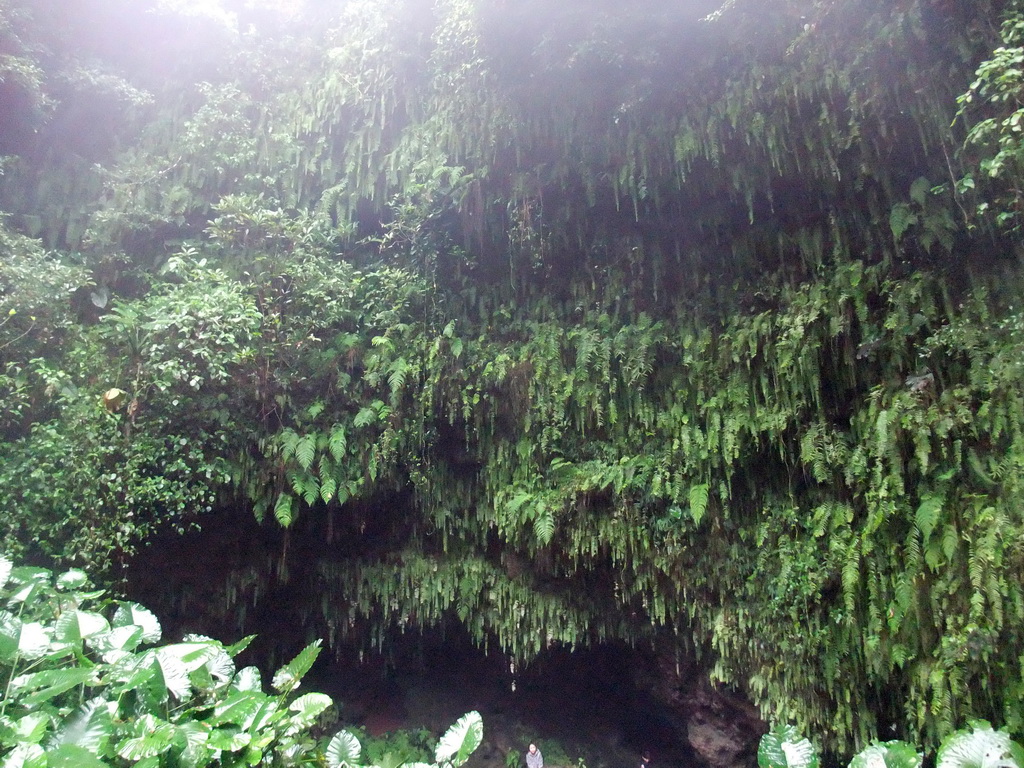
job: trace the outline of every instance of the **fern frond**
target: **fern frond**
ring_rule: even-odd
[[[691,486],[689,493],[689,503],[691,516],[695,525],[699,526],[706,512],[709,499],[709,485],[706,483]]]
[[[347,436],[343,425],[338,424],[331,429],[328,442],[328,449],[336,462],[340,463],[345,455],[347,448]]]
[[[281,457],[286,461],[293,456],[302,437],[293,430],[288,428],[283,430],[279,437],[281,448]]]
[[[917,527],[921,532],[924,540],[927,541],[938,522],[940,513],[944,505],[945,500],[943,496],[938,494],[926,494],[922,499],[915,515],[915,523]]]
[[[373,408],[365,405],[356,415],[353,421],[354,426],[360,428],[369,425],[376,421],[377,417],[377,411]]]
[[[294,454],[297,461],[303,470],[309,470],[312,465],[316,455],[316,444],[317,440],[315,432],[304,436],[299,440],[295,447]]]
[[[533,498],[532,494],[524,492],[520,492],[513,497],[503,508],[502,513],[506,519],[513,517],[525,504]]]
[[[399,396],[405,385],[406,379],[410,369],[408,362],[403,358],[399,358],[392,363],[388,377],[388,383],[390,390],[393,403],[397,402]]]
[[[326,477],[321,480],[320,487],[320,498],[326,503],[330,502],[334,497],[337,490],[337,481],[332,477]]]
[[[860,584],[860,559],[859,542],[854,541],[849,546],[842,570],[842,581],[844,601],[844,606],[847,614],[852,615],[856,607],[857,591]]]
[[[555,528],[555,520],[553,511],[544,502],[537,504],[534,510],[535,514],[533,522],[533,528],[539,544],[545,546],[550,542],[553,536]]]
[[[274,515],[279,524],[286,528],[290,526],[294,519],[293,497],[285,492],[279,495],[274,508]]]

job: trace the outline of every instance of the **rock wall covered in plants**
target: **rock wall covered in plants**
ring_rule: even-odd
[[[0,204],[9,214],[0,235],[1,526],[10,548],[111,569],[160,526],[185,527],[241,505],[270,525],[313,527],[323,544],[304,564],[304,618],[316,634],[383,647],[394,634],[453,621],[521,665],[551,645],[665,642],[771,718],[792,720],[843,750],[887,731],[931,744],[973,715],[1021,727],[1022,356],[1017,170],[1020,18],[1016,5],[955,0],[559,3],[454,0],[312,4],[296,17],[255,3],[207,16],[144,3],[116,9],[135,25],[131,34],[84,2],[82,15],[47,16],[43,3],[0,3],[6,112]],[[289,570],[288,552],[238,565],[220,608],[231,617]]]

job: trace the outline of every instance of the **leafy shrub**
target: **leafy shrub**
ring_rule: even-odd
[[[332,703],[331,697],[316,692],[295,695],[319,652],[319,641],[308,646],[273,676],[270,693],[265,692],[259,670],[254,667],[237,668],[233,659],[253,638],[228,646],[202,636],[187,636],[182,642],[158,646],[162,629],[156,616],[136,603],[105,599],[102,591],[88,590],[88,575],[75,568],[57,577],[43,568],[15,567],[9,559],[0,556],[0,672],[7,685],[0,707],[0,749],[3,768],[87,768],[136,765],[145,768],[199,768],[203,766],[326,765],[332,768],[358,768],[361,752],[358,740],[346,730],[338,734],[323,748],[310,735],[310,730]],[[482,740],[482,722],[475,711],[461,718],[439,742],[434,756],[439,767],[458,768]]]

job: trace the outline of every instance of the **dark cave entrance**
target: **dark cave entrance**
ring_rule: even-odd
[[[354,654],[326,655],[311,674],[310,687],[330,694],[338,703],[342,718],[375,734],[396,728],[426,729],[437,735],[464,713],[476,709],[483,717],[486,740],[470,765],[507,766],[510,754],[520,759],[529,742],[537,743],[545,755],[545,766],[578,766],[580,759],[587,767],[628,768],[639,764],[641,752],[649,751],[656,766],[690,766],[699,764],[686,741],[686,728],[680,717],[636,681],[651,674],[650,660],[642,653],[617,643],[576,650],[549,649],[524,669],[517,669],[505,656],[476,649],[462,633],[432,631],[404,637],[384,654],[363,657],[362,663]]]
[[[521,768],[527,744],[535,741],[545,752],[545,768],[606,768],[636,768],[644,751],[651,753],[653,768],[707,765],[692,749],[693,720],[684,700],[700,683],[695,668],[686,682],[669,673],[653,651],[613,642],[575,649],[553,646],[520,670],[492,647],[488,653],[473,644],[459,624],[395,632],[379,652],[362,651],[341,641],[328,649],[328,633],[310,613],[310,595],[316,595],[316,562],[333,551],[309,516],[287,532],[275,525],[259,525],[246,510],[210,515],[199,529],[180,534],[169,530],[138,554],[127,570],[125,595],[152,609],[161,619],[168,641],[192,632],[230,643],[252,633],[258,637],[237,662],[261,667],[265,680],[313,639],[324,638],[326,647],[303,687],[330,694],[338,706],[341,723],[362,726],[372,735],[396,729],[426,729],[437,736],[469,710],[479,711],[484,718],[485,742],[472,759],[471,768]]]

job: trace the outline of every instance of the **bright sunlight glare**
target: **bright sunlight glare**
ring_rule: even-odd
[[[158,8],[178,14],[202,17],[218,21],[232,27],[238,23],[236,9],[277,11],[289,16],[296,14],[304,0],[160,0]]]

